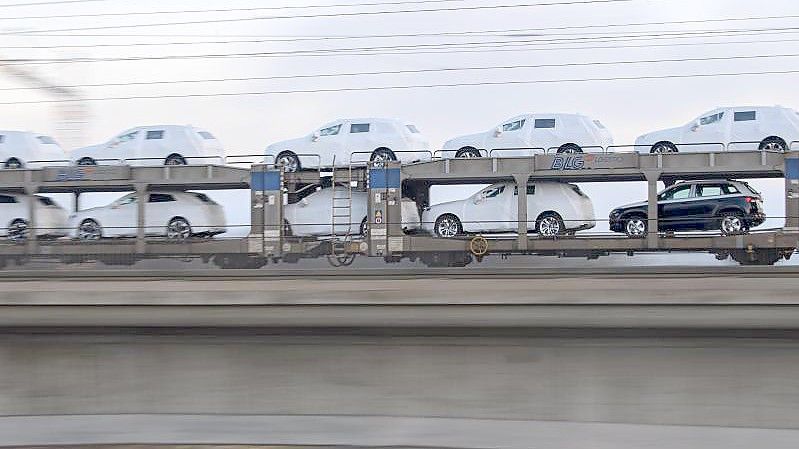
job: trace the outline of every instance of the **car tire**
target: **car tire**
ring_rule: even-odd
[[[96,161],[92,158],[88,157],[82,157],[84,158],[79,159],[77,163],[78,166],[95,166],[97,165]]]
[[[463,234],[463,229],[462,224],[459,218],[452,214],[444,214],[437,218],[434,225],[434,232],[437,237],[442,238],[454,238]]]
[[[290,151],[284,151],[279,153],[275,160],[275,165],[279,167],[282,166],[285,173],[293,173],[298,172],[302,169],[300,161],[297,155]]]
[[[630,238],[643,238],[647,236],[648,230],[648,218],[642,215],[633,215],[623,220],[625,234]]]
[[[4,164],[4,168],[9,169],[20,169],[24,168],[24,164],[19,159],[12,157],[7,160]]]
[[[719,230],[721,231],[722,235],[728,236],[744,234],[748,232],[748,230],[742,213],[734,211],[724,212],[719,216],[718,223]]]
[[[187,165],[187,162],[185,158],[179,154],[171,154],[165,159],[164,164],[168,166]]]
[[[397,157],[393,151],[387,148],[376,148],[372,153],[370,159],[374,168],[384,168],[386,163],[390,161],[396,161]]]
[[[787,151],[788,147],[785,141],[779,137],[773,136],[765,139],[760,143],[759,148],[760,151],[768,151],[783,152]]]
[[[651,147],[650,152],[652,154],[661,154],[674,153],[678,153],[679,151],[675,144],[671,142],[666,141],[662,141],[655,144]]]
[[[29,229],[28,223],[26,220],[17,218],[11,221],[8,227],[7,232],[7,240],[14,242],[21,242],[26,241],[28,237]]]
[[[77,231],[77,236],[79,240],[84,241],[94,241],[102,239],[102,228],[96,220],[92,219],[84,219],[79,225]]]
[[[547,237],[555,237],[564,234],[566,231],[564,222],[561,216],[554,212],[545,212],[538,217],[536,221],[536,230],[540,236]]]
[[[482,157],[480,151],[473,147],[464,147],[456,151],[455,158],[478,158]]]
[[[569,143],[565,144],[558,148],[557,154],[581,154],[584,152],[580,146],[573,143]]]
[[[192,231],[189,222],[185,218],[181,217],[174,217],[168,222],[167,227],[167,238],[174,240],[185,240],[189,239],[192,235]]]

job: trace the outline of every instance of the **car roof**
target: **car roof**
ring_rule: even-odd
[[[384,122],[397,123],[401,124],[410,123],[403,120],[394,118],[369,117],[357,117],[353,118],[340,118],[332,121],[331,124],[337,122],[347,121],[352,122]]]

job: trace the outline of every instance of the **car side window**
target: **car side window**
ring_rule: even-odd
[[[122,206],[135,203],[137,199],[135,196],[129,196],[131,197],[127,197],[120,200],[119,201],[118,206]]]
[[[736,194],[740,193],[739,189],[735,186],[730,184],[728,185],[724,185],[724,192],[727,194]]]
[[[149,198],[149,202],[151,203],[155,203],[174,202],[175,198],[171,195],[165,194],[150,194]]]
[[[700,118],[700,121],[699,121],[702,126],[720,122],[724,115],[724,111],[719,113]]]
[[[502,126],[502,130],[505,132],[520,130],[524,125],[526,120],[522,119],[520,120],[519,120],[507,123]]]
[[[734,121],[738,122],[743,121],[753,121],[757,119],[757,116],[756,111],[744,111],[740,112],[735,112],[734,115]]]
[[[552,118],[554,119],[536,119],[534,125],[535,129],[554,129],[556,126],[556,119]]]
[[[0,195],[0,204],[13,204],[17,203],[16,198],[12,196],[8,195]]]
[[[488,190],[483,191],[482,196],[485,199],[497,197],[499,195],[504,192],[505,188],[504,184],[503,186],[496,187],[487,189]]]
[[[112,147],[135,139],[139,132],[140,131],[135,131],[133,132],[127,133],[119,136],[112,141],[111,145]]]
[[[366,123],[367,124],[351,124],[351,128],[350,133],[354,134],[355,133],[368,133],[370,130],[370,124]]]
[[[147,131],[146,138],[146,140],[162,140],[164,137],[164,133],[166,133],[162,130],[149,130],[151,131]]]
[[[338,135],[341,129],[342,125],[338,123],[338,125],[331,126],[320,130],[319,132],[319,136],[329,136]]]
[[[0,135],[0,144],[4,143],[5,137],[4,135]]]
[[[690,197],[691,189],[691,185],[682,186],[676,187],[662,193],[660,199],[661,200],[673,200],[686,199]]]
[[[534,195],[535,193],[535,185],[527,185],[526,194],[529,195]],[[514,189],[514,195],[517,196],[518,194],[518,186],[515,186]]]
[[[706,197],[721,196],[723,192],[721,185],[698,185],[697,188],[697,196],[702,197]]]

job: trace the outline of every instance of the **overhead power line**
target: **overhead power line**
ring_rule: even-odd
[[[799,57],[799,53],[792,53],[788,54],[740,55],[719,57],[679,58],[631,60],[599,61],[564,63],[517,65],[480,66],[451,67],[443,68],[352,72],[334,73],[300,74],[275,76],[201,79],[187,80],[175,80],[136,82],[102,83],[77,84],[57,86],[66,89],[100,87],[120,87],[187,84],[256,81],[295,79],[308,79],[384,75],[394,75],[471,71],[506,70],[541,68],[549,68],[603,66],[691,62],[742,60],[784,58]],[[19,91],[35,89],[28,87],[2,88],[0,91]]]
[[[413,54],[437,53],[423,50],[429,49],[453,52],[470,52],[459,48],[482,49],[495,48],[500,51],[513,47],[536,45],[563,45],[575,42],[618,42],[623,39],[628,41],[700,38],[708,39],[729,36],[725,35],[731,32],[733,37],[745,32],[747,36],[757,35],[794,33],[799,32],[799,26],[780,30],[744,30],[712,32],[665,33],[660,35],[621,35],[604,37],[599,36],[568,38],[488,41],[455,42],[445,43],[358,47],[321,48],[317,49],[244,52],[148,56],[106,57],[70,58],[55,58],[35,60],[5,60],[7,65],[47,65],[54,64],[167,60],[238,58],[257,58],[307,56],[327,56],[346,55],[351,56],[385,54]]]
[[[394,6],[414,4],[435,3],[447,3],[462,2],[466,0],[402,0],[404,1],[351,3],[335,4],[293,5],[262,7],[232,8],[200,9],[193,9],[158,11],[138,11],[103,13],[90,13],[47,15],[9,17],[0,17],[0,20],[24,20],[47,19],[80,18],[115,17],[122,16],[123,17],[180,14],[207,13],[250,12],[276,10],[286,10],[332,8],[361,7],[378,6]],[[100,0],[88,0],[91,1],[102,1]]]
[[[40,37],[143,37],[156,38],[183,37],[190,38],[194,37],[231,38],[258,38],[258,42],[284,42],[330,40],[373,39],[407,38],[491,34],[526,33],[548,31],[600,28],[604,29],[620,27],[661,26],[749,21],[798,19],[799,15],[779,15],[777,16],[737,17],[725,18],[670,21],[636,22],[596,24],[546,27],[511,29],[475,30],[453,32],[417,33],[383,34],[348,35],[318,35],[314,36],[300,35],[269,35],[193,34],[63,34],[36,34]],[[174,43],[153,43],[160,45],[171,45]],[[234,43],[238,41],[223,41],[222,43]],[[50,48],[61,48],[61,46],[54,46]]]
[[[294,94],[351,92],[368,91],[418,89],[511,85],[568,83],[589,82],[651,80],[720,77],[770,75],[793,74],[799,73],[799,70],[777,70],[769,71],[677,74],[642,76],[555,79],[519,80],[475,82],[375,86],[340,88],[258,91],[238,92],[153,95],[149,96],[124,96],[84,98],[83,101],[142,100],[161,99],[227,97],[279,95]],[[0,105],[17,105],[67,102],[70,100],[33,100],[31,101],[10,101],[0,102]]]
[[[315,18],[386,15],[435,12],[447,12],[506,9],[547,6],[566,5],[606,4],[615,3],[627,3],[639,0],[562,0],[542,3],[533,3],[515,4],[427,8],[350,12],[324,13],[301,15],[265,16],[224,19],[215,19],[134,24],[125,24],[89,27],[42,30],[35,30],[1,33],[5,34],[28,34],[66,32],[134,28],[189,25],[217,23],[229,23],[251,21],[282,19]]]
[[[59,1],[46,1],[26,3],[6,4],[0,4],[0,8],[14,7],[37,6],[60,4],[84,3],[95,2],[103,2],[108,0],[61,0]]]
[[[710,37],[720,35],[733,35],[742,33],[753,34],[772,34],[787,31],[799,30],[799,27],[786,27],[782,28],[768,27],[768,28],[712,30],[678,30],[655,33],[632,30],[623,35],[616,32],[559,33],[523,35],[516,36],[510,33],[532,32],[546,30],[517,29],[495,30],[449,33],[437,33],[410,35],[394,35],[390,37],[455,36],[480,35],[485,34],[491,36],[517,37],[513,40],[499,41],[494,43],[571,41],[593,39],[600,37],[617,38],[616,39],[682,37]],[[201,45],[230,44],[248,44],[278,42],[296,42],[289,39],[255,39],[251,40],[225,40],[182,42],[156,42],[108,44],[104,43],[65,45],[39,45],[35,46],[27,45],[18,46],[8,45],[2,48],[9,49],[43,49],[66,48],[118,48],[164,46]],[[436,45],[465,45],[478,44],[474,42],[455,42],[450,44],[419,44],[405,45],[409,47],[414,47]],[[565,36],[560,38],[544,39],[544,37]],[[331,51],[339,49],[318,49],[322,51]],[[301,39],[298,41],[315,40],[321,40],[320,39]],[[526,40],[518,40],[525,36]],[[313,50],[304,50],[309,52]]]

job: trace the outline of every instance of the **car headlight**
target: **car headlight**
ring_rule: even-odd
[[[613,210],[610,215],[611,217],[616,218],[621,215],[621,210],[615,209],[617,210]]]

